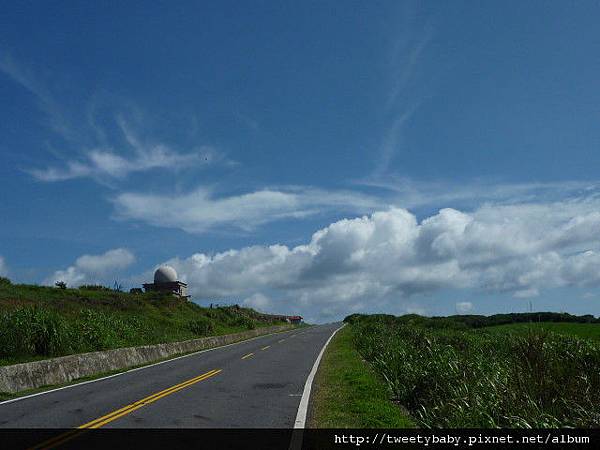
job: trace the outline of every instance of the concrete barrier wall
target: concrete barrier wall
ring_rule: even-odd
[[[255,329],[239,333],[219,336],[208,337],[185,341],[125,348],[72,355],[45,360],[0,367],[0,392],[14,393],[24,390],[48,385],[63,384],[83,377],[145,364],[179,354],[187,353],[220,346],[236,342],[258,336],[292,329],[293,325],[283,325]]]

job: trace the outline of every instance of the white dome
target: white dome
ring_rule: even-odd
[[[154,278],[154,283],[156,284],[173,282],[177,281],[177,274],[174,268],[165,265],[160,267],[155,271]]]

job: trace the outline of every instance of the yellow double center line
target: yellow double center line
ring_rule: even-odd
[[[95,429],[99,428],[117,419],[158,400],[188,387],[194,384],[207,379],[220,373],[221,369],[213,370],[146,397],[103,416],[80,426],[75,430],[65,433],[39,444],[31,449],[41,450],[53,448],[73,439],[86,430]]]
[[[222,370],[213,370],[154,394],[133,403],[99,418],[78,427],[80,429],[92,429],[99,428],[119,418],[171,394],[218,374]]]

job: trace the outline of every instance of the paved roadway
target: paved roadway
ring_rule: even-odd
[[[330,324],[297,329],[272,335],[263,336],[239,343],[191,355],[97,381],[10,402],[0,403],[0,427],[15,428],[73,428],[77,427],[174,428],[289,428],[293,427],[306,380],[323,345],[340,324]]]

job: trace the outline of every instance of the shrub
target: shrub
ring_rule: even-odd
[[[187,326],[190,331],[199,336],[208,336],[214,333],[214,327],[213,323],[210,319],[206,318],[201,318],[188,322]]]
[[[245,316],[240,316],[238,317],[232,321],[232,325],[234,326],[249,329],[247,330],[255,329],[256,325],[254,321],[250,318]]]
[[[0,286],[8,286],[12,284],[11,280],[10,279],[6,277],[1,277],[0,275]]]

